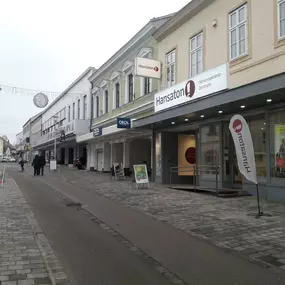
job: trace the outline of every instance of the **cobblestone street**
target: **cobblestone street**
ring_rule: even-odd
[[[69,284],[67,279],[45,236],[38,225],[30,208],[13,178],[8,178],[5,183],[5,187],[0,189],[0,282],[1,285],[38,285],[61,284]]]
[[[95,192],[106,197],[120,202],[127,206],[134,208],[147,214],[158,220],[168,223],[181,230],[206,240],[220,247],[226,248],[250,259],[260,262],[266,266],[276,267],[285,270],[285,206],[277,203],[269,203],[263,200],[261,202],[262,211],[271,214],[273,217],[262,217],[257,220],[253,214],[257,213],[256,197],[243,197],[226,199],[200,193],[187,192],[165,188],[162,185],[152,184],[151,189],[136,190],[131,188],[129,181],[113,181],[108,174],[91,173],[83,171],[69,170],[63,168],[59,175],[64,179],[91,192]]]

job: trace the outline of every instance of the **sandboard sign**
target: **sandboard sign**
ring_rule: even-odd
[[[254,150],[251,133],[248,125],[246,121],[243,116],[239,115],[234,115],[230,121],[229,128],[234,142],[239,171],[243,174],[246,179],[252,182],[256,185],[257,196],[258,212],[256,216],[257,218],[266,214],[260,211],[259,190],[256,173],[256,166]]]
[[[51,159],[50,162],[50,171],[56,171],[57,169],[57,163],[55,159]]]
[[[134,170],[135,179],[137,187],[140,185],[142,186],[147,185],[149,189],[149,180],[148,175],[147,168],[145,164],[141,164],[139,165],[135,165],[133,166]]]

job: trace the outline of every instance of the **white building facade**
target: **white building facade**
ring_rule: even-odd
[[[41,114],[40,119],[38,118],[34,123],[32,128],[33,138],[32,140],[33,150],[40,153],[44,153],[47,161],[56,156],[57,162],[61,164],[72,164],[77,157],[82,157],[87,158],[86,144],[76,144],[76,136],[88,132],[90,128],[91,102],[91,84],[88,78],[92,75],[95,70],[93,67],[89,67],[65,90],[61,94],[58,98],[53,101]],[[56,154],[54,150],[55,139],[56,141]],[[59,139],[62,138],[62,130],[64,133],[64,139]]]
[[[152,36],[153,32],[171,18],[172,14],[158,18],[154,18],[147,24],[128,42],[95,72],[89,79],[92,85],[92,114],[91,131],[83,135],[77,135],[77,143],[88,143],[88,154],[87,165],[88,169],[98,171],[109,172],[112,166],[118,164],[123,165],[126,176],[132,172],[133,164],[143,163],[147,164],[148,168],[152,169],[152,157],[151,153],[152,135],[152,131],[135,130],[131,128],[132,122],[138,118],[144,117],[153,112],[153,104],[154,94],[157,90],[158,86],[158,79],[149,78],[137,76],[135,72],[135,58],[154,59],[157,57],[157,51],[156,42]],[[122,129],[119,125],[119,118],[126,124]]]

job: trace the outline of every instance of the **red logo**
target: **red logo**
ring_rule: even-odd
[[[233,126],[232,126],[234,130],[236,133],[240,133],[242,130],[242,126],[243,128],[241,120],[237,119],[233,122]]]
[[[154,71],[158,72],[159,69],[156,65],[154,68]]]
[[[186,84],[185,89],[185,93],[186,97],[188,97],[192,98],[195,92],[195,84],[193,80],[189,80]]]
[[[185,153],[185,157],[186,161],[190,164],[195,164],[196,162],[196,148],[194,147],[189,147],[186,151]]]
[[[285,166],[285,160],[282,158],[277,158],[276,162],[279,169],[280,168],[284,168]]]

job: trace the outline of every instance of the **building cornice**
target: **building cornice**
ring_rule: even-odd
[[[89,77],[89,80],[92,81],[99,76],[109,68],[116,62],[127,54],[127,52],[135,46],[140,40],[148,35],[151,37],[151,35],[155,28],[154,27],[150,21],[148,24],[147,24],[132,38],[107,61],[93,74]]]
[[[193,0],[190,2],[180,10],[163,25],[153,33],[153,37],[158,41],[162,40],[181,26],[199,13],[204,9],[213,3],[216,0]]]

